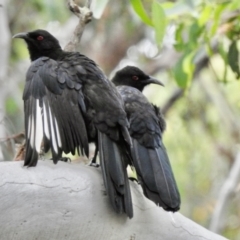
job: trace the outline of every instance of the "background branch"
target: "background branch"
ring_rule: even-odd
[[[68,44],[65,46],[64,50],[67,51],[76,51],[77,48],[80,42],[85,26],[88,23],[92,20],[92,13],[90,9],[90,6],[92,1],[90,0],[87,1],[86,6],[82,7],[76,4],[74,0],[69,0],[68,2],[68,6],[71,12],[72,12],[79,18],[79,22],[75,29],[72,37]]]
[[[238,153],[229,173],[229,174],[224,183],[220,191],[218,199],[214,210],[210,224],[209,230],[220,233],[223,228],[227,219],[226,220],[226,215],[230,200],[231,200],[238,185],[240,180],[240,152],[238,152]]]

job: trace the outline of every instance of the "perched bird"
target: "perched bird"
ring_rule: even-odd
[[[159,81],[149,76],[138,68],[131,66],[127,66],[116,73],[112,80],[116,86],[123,99],[130,125],[130,134],[132,138],[133,145],[132,152],[133,164],[136,170],[138,179],[143,189],[145,196],[168,211],[177,211],[180,207],[180,197],[176,182],[173,174],[167,153],[162,141],[162,135],[165,128],[165,122],[159,108],[150,103],[142,93],[143,88],[150,84],[164,85]]]
[[[123,151],[124,145],[129,146],[132,144],[128,129],[129,125],[123,103],[120,95],[117,90],[98,67],[94,61],[77,52],[67,52],[62,50],[57,39],[48,32],[44,30],[35,30],[35,31],[17,34],[12,38],[19,38],[24,39],[27,45],[32,63],[27,72],[26,78],[26,82],[23,95],[25,124],[26,142],[25,166],[36,166],[41,148],[41,144],[43,139],[44,151],[51,150],[53,160],[55,164],[62,156],[62,152],[67,153],[71,152],[74,156],[76,150],[80,153],[85,153],[88,157],[88,142],[97,138],[100,155],[100,160],[104,182],[111,203],[116,212],[121,213],[125,212],[130,218],[133,216],[132,204],[129,183],[127,176],[126,167],[131,160],[127,154]]]

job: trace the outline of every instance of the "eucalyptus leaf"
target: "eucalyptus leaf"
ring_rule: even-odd
[[[219,45],[219,53],[222,58],[224,62],[224,69],[223,78],[223,82],[226,82],[227,80],[227,67],[229,63],[228,62],[228,55],[224,49],[223,45],[221,42]]]
[[[183,88],[187,88],[189,85],[191,80],[192,80],[195,67],[194,62],[193,64],[193,59],[195,55],[195,52],[191,52],[189,53],[185,53],[179,60],[175,66],[173,70],[173,73],[176,81],[179,87]]]
[[[228,59],[229,65],[232,70],[235,74],[237,79],[239,79],[240,77],[239,59],[239,52],[237,46],[237,42],[235,41],[233,41],[229,47],[228,55]]]
[[[199,26],[204,26],[209,20],[212,13],[212,6],[210,5],[206,5],[202,11],[198,19],[198,22]]]
[[[155,35],[156,41],[158,45],[161,45],[162,41],[164,37],[167,24],[167,21],[165,13],[163,9],[160,4],[156,1],[154,1],[152,5],[152,22],[154,26],[155,31]]]
[[[212,29],[211,27],[210,34],[211,36],[215,35],[216,32],[219,25],[220,18],[221,14],[224,10],[226,6],[224,5],[226,4],[219,4],[214,11],[213,22]]]
[[[150,19],[145,10],[141,1],[142,0],[130,0],[130,2],[134,10],[144,23],[150,26],[153,26],[151,19]]]
[[[181,22],[178,26],[177,30],[176,28],[175,36],[176,44],[175,42],[174,46],[177,51],[182,51],[185,47],[185,43],[183,39],[183,31],[185,28],[184,29],[185,25],[182,23]]]

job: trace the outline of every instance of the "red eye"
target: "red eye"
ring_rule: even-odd
[[[138,76],[132,76],[132,80],[136,80],[135,81],[139,79]]]
[[[37,39],[38,41],[42,41],[44,39],[43,36],[38,36]]]

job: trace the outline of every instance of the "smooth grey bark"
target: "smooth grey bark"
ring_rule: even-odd
[[[226,215],[230,205],[230,202],[235,195],[236,189],[237,188],[240,181],[240,153],[239,151],[234,162],[232,165],[228,176],[224,182],[221,189],[220,190],[219,195],[215,208],[213,212],[212,218],[210,223],[210,227],[211,231],[218,233],[221,233],[226,223],[226,219],[227,219]]]
[[[28,168],[22,167],[23,162],[0,162],[0,239],[9,240],[60,240],[64,239],[73,240],[135,240],[133,239],[142,240],[152,239],[167,240],[201,240],[205,239],[210,240],[223,240],[224,238],[211,232],[183,216],[179,213],[168,213],[163,210],[144,197],[140,188],[135,182],[131,182],[131,188],[133,199],[134,211],[134,215],[133,219],[129,219],[124,215],[116,214],[113,210],[105,193],[100,169],[75,163],[67,163],[59,162],[56,166],[50,161],[39,161],[37,168]]]

